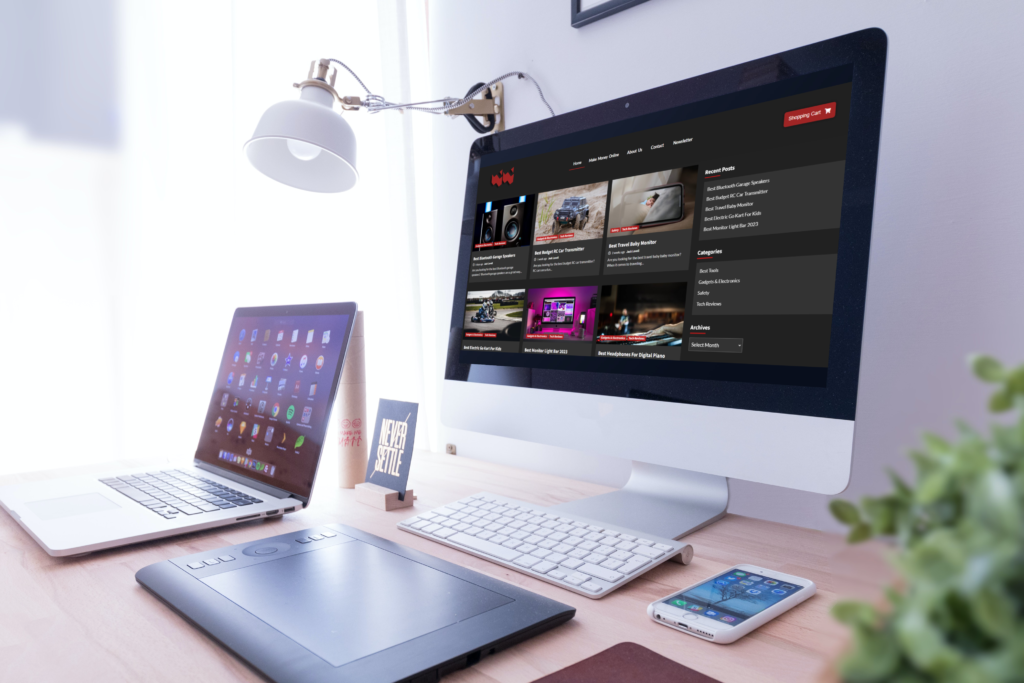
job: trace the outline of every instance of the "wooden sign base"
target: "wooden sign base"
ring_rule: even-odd
[[[354,485],[356,500],[360,502],[382,510],[388,511],[412,506],[416,498],[411,488],[405,492],[404,501],[398,498],[400,492],[371,483],[365,482]]]

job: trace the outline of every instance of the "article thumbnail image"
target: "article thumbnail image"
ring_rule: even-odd
[[[559,287],[532,289],[528,291],[526,309],[526,340],[540,340],[545,339],[571,341],[593,341],[599,290],[597,286],[585,286],[583,287]]]
[[[679,346],[683,345],[684,325],[684,312],[687,284],[683,283],[668,283],[624,285],[606,285],[602,286],[597,340],[598,344],[618,344],[644,346]]]
[[[577,241],[603,238],[608,188],[607,181],[541,193],[537,197],[537,203],[534,233],[534,244],[543,244],[554,240],[565,241]]]
[[[608,237],[621,236],[638,231],[644,234],[692,229],[696,198],[697,166],[691,166],[613,180],[611,184],[611,194],[609,204]]]
[[[468,292],[464,320],[464,336],[489,338],[508,341],[519,341],[522,333],[525,290],[480,290]]]
[[[514,248],[530,245],[533,227],[532,213],[536,197],[531,195],[511,198],[482,204],[478,206],[474,235],[473,251]]]

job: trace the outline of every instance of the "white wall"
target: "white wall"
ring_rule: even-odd
[[[401,116],[345,115],[359,139],[361,182],[342,196],[304,193],[275,182],[253,170],[241,150],[264,110],[277,101],[297,97],[292,84],[305,78],[310,60],[334,56],[345,59],[372,88],[388,89],[381,35],[395,28],[382,22],[378,4],[393,9],[393,0],[293,0],[214,0],[182,3],[176,0],[45,0],[35,12],[16,12],[0,0],[0,39],[30,33],[34,40],[0,42],[0,96],[25,98],[24,82],[41,91],[44,126],[18,108],[0,107],[0,354],[8,364],[7,390],[0,392],[0,418],[10,439],[0,454],[0,474],[144,456],[186,461],[193,456],[233,309],[246,306],[357,300],[366,312],[367,331],[375,337],[367,352],[369,408],[374,415],[378,396],[422,402],[422,362],[410,349],[420,345],[418,325],[411,324],[418,305],[406,216],[395,208],[406,188],[392,181],[396,162],[387,145],[403,136],[387,128]],[[81,48],[85,65],[109,56],[111,72],[83,93],[62,83],[68,72],[60,64],[34,61],[39,44]],[[117,129],[73,125],[80,113],[109,112]],[[74,37],[116,34],[116,47],[82,45]],[[362,94],[356,83],[341,76],[338,85],[345,93]],[[74,4],[76,22],[49,20]],[[60,98],[53,92],[94,97],[85,104]],[[334,441],[328,435],[325,465],[334,465]]]
[[[1024,231],[1016,201],[1024,178],[1024,130],[1018,119],[1024,107],[1024,72],[1020,41],[1024,5],[1014,2],[821,2],[737,0],[653,0],[581,29],[571,29],[566,0],[430,1],[431,68],[435,94],[460,95],[472,84],[515,69],[529,72],[540,82],[557,114],[875,25],[890,38],[852,482],[844,498],[887,489],[886,467],[909,471],[905,452],[925,429],[948,433],[955,416],[982,424],[985,392],[966,372],[964,358],[971,352],[988,351],[1014,363],[1021,362]],[[475,135],[464,122],[443,120],[434,123],[436,288],[442,301],[452,293],[468,148]],[[816,528],[833,528],[824,497],[733,480],[731,511]],[[460,455],[494,459],[578,476],[583,454],[448,429],[441,436],[458,445]],[[529,86],[513,82],[506,85],[508,126],[523,125],[547,114]],[[615,459],[601,459],[592,479],[618,485],[626,480],[629,465]],[[437,349],[445,350],[450,308],[439,305]]]

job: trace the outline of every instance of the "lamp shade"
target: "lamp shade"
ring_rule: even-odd
[[[333,96],[325,90],[312,86],[306,86],[301,90],[300,99],[281,102],[269,107],[261,118],[252,137],[244,146],[247,157],[255,168],[264,174],[284,184],[300,189],[323,193],[342,192],[352,188],[358,180],[356,161],[356,138],[351,128],[341,115],[333,109]]]

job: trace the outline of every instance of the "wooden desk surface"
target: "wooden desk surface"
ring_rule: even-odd
[[[410,483],[418,497],[415,507],[386,513],[355,502],[353,491],[334,488],[334,470],[329,467],[318,480],[311,508],[275,521],[247,523],[68,559],[49,557],[6,513],[0,515],[0,681],[171,681],[259,681],[261,677],[177,616],[135,582],[134,573],[151,563],[328,523],[344,523],[569,604],[577,609],[576,617],[568,623],[444,679],[453,683],[525,683],[576,662],[620,642],[633,641],[727,683],[818,681],[847,643],[846,631],[829,616],[829,609],[839,596],[877,597],[889,574],[878,546],[848,548],[839,536],[732,515],[688,537],[696,553],[689,567],[667,562],[601,600],[592,600],[397,529],[399,520],[483,490],[546,506],[604,492],[606,487],[453,456],[417,452]],[[730,646],[709,643],[652,623],[645,608],[652,601],[742,561],[813,579],[820,589],[817,596]],[[0,485],[69,474],[60,472],[0,477]],[[126,466],[169,467],[165,462],[115,462],[114,469]],[[92,474],[111,471],[109,464],[75,471]]]

